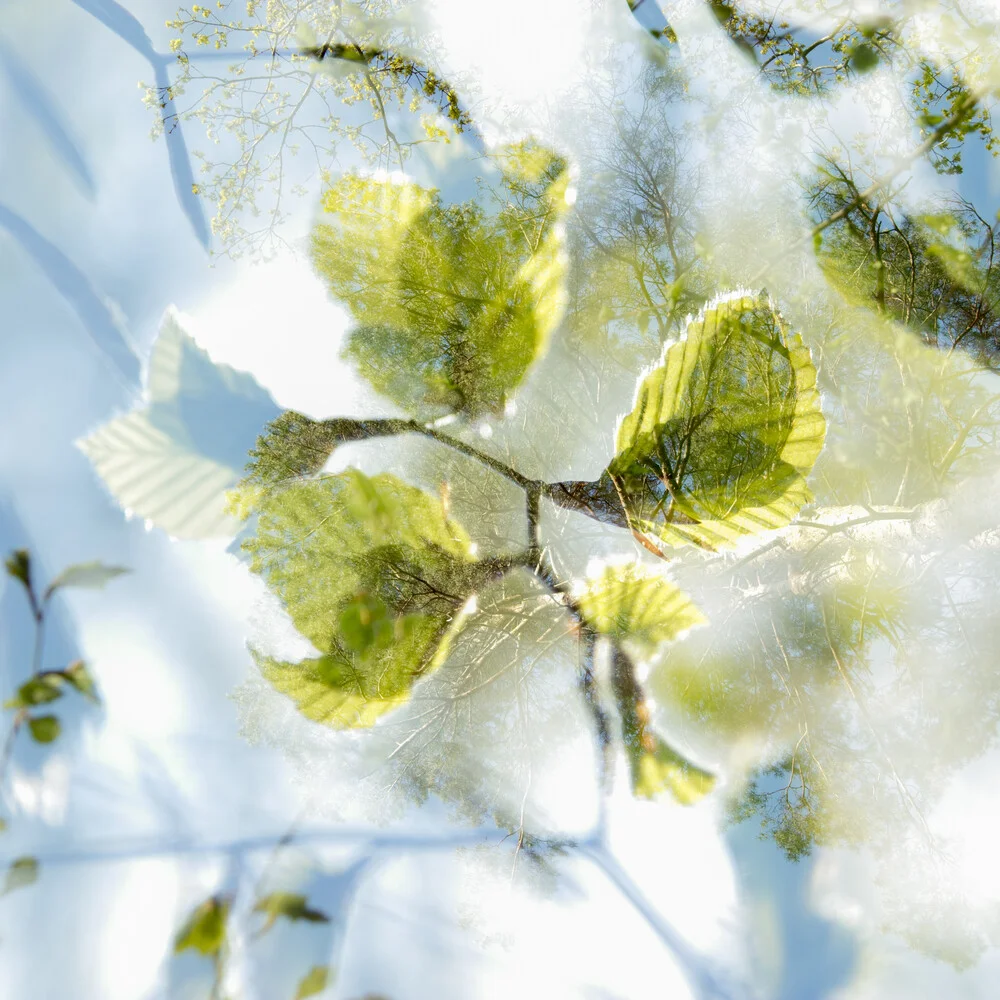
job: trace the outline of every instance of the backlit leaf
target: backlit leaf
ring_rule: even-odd
[[[427,416],[456,412],[469,416],[502,412],[507,396],[520,383],[532,362],[542,353],[563,312],[565,265],[559,218],[565,210],[567,176],[564,161],[531,142],[510,148],[496,157],[503,172],[503,187],[492,215],[477,201],[446,205],[435,190],[392,180],[345,175],[326,192],[323,202],[325,217],[312,234],[312,261],[334,296],[347,307],[356,323],[345,352],[374,387],[408,411]]]
[[[689,324],[684,340],[667,349],[662,363],[641,381],[633,410],[619,425],[616,456],[593,491],[623,509],[626,524],[674,545],[694,543],[710,549],[730,545],[744,535],[787,525],[811,496],[805,480],[822,448],[826,428],[816,387],[816,371],[799,337],[788,333],[782,320],[764,297],[740,294],[716,302]]]
[[[287,892],[274,892],[258,900],[254,907],[254,912],[267,914],[267,919],[261,932],[269,930],[280,916],[292,921],[304,920],[308,922],[321,923],[327,923],[331,919],[321,911],[308,907],[306,896]]]
[[[62,676],[81,694],[91,701],[97,702],[101,699],[97,696],[95,682],[87,667],[83,661],[77,660],[72,663],[62,672]]]
[[[112,419],[78,443],[111,493],[127,512],[132,512],[179,539],[235,536],[240,522],[227,511],[227,491],[238,482],[248,452],[264,427],[281,412],[268,393],[248,374],[214,362],[185,331],[173,311],[167,311],[152,350],[146,382],[146,406]]]
[[[658,735],[651,727],[650,705],[636,675],[634,663],[621,647],[615,646],[612,650],[612,686],[615,694],[621,727],[622,740],[629,765],[633,793],[640,797],[653,798],[667,791],[681,804],[692,804],[710,792],[715,784],[715,776],[697,765]]]
[[[258,653],[255,657],[264,676],[279,690],[293,698],[307,717],[337,727],[371,726],[381,715],[408,700],[413,683],[434,670],[443,660],[464,615],[463,607],[477,588],[500,570],[473,557],[470,539],[459,526],[447,518],[439,500],[386,474],[371,478],[352,470],[337,476],[300,481],[262,501],[256,535],[245,543],[253,571],[259,573],[283,602],[296,627],[321,654],[298,663],[284,663]]]
[[[29,729],[33,739],[40,744],[47,744],[55,741],[61,733],[61,725],[59,719],[53,715],[30,717],[28,723]]]
[[[37,881],[39,869],[39,863],[36,858],[29,856],[22,856],[11,862],[7,871],[2,894],[6,894],[16,890],[30,885]]]
[[[5,567],[8,575],[20,581],[24,586],[30,590],[31,584],[31,564],[30,553],[26,550],[20,549],[14,551],[5,561]]]
[[[26,681],[18,690],[16,697],[4,703],[4,708],[24,708],[53,702],[62,696],[64,679],[61,674],[54,672],[41,674]]]
[[[108,566],[98,561],[73,565],[64,570],[55,578],[51,582],[46,591],[46,597],[51,596],[57,589],[64,587],[101,588],[109,581],[131,571],[122,567]]]
[[[668,792],[681,804],[693,804],[712,791],[716,778],[710,773],[695,765],[654,735],[653,747],[630,757],[632,772],[633,790],[636,795],[647,798],[653,798],[664,792]]]
[[[305,1000],[322,992],[326,989],[329,981],[329,969],[324,966],[315,966],[300,980],[294,1000]]]
[[[577,602],[589,624],[599,632],[620,641],[628,641],[646,650],[668,640],[697,625],[704,624],[706,620],[687,596],[673,583],[660,574],[635,563],[605,566],[598,575],[586,581],[584,589],[577,598]]]
[[[176,936],[174,946],[175,954],[190,949],[197,951],[206,956],[217,956],[225,941],[227,921],[231,904],[225,897],[213,896],[197,906]]]

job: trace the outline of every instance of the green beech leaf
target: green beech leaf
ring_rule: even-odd
[[[0,895],[6,894],[35,883],[38,879],[39,863],[36,858],[29,856],[22,856],[11,862],[7,870],[2,893]]]
[[[96,691],[96,684],[85,663],[80,660],[76,660],[60,673],[72,687],[89,700],[96,703],[100,701]]]
[[[327,988],[330,976],[328,968],[324,966],[314,966],[300,981],[293,1000],[300,1000],[317,995]]]
[[[344,645],[354,653],[363,654],[375,649],[388,647],[403,638],[406,627],[397,630],[397,621],[406,623],[407,619],[394,619],[383,602],[376,597],[361,592],[346,606],[339,619],[339,627]]]
[[[855,46],[850,57],[850,64],[857,72],[862,73],[868,72],[878,65],[879,59],[879,53],[874,47],[866,43],[861,43]]]
[[[64,678],[62,674],[53,672],[39,675],[31,678],[19,688],[16,697],[4,703],[4,708],[23,708],[50,703],[62,697],[63,691]]]
[[[651,736],[651,747],[630,755],[633,790],[638,797],[653,798],[667,791],[680,803],[685,805],[697,802],[714,789],[715,776],[694,764],[658,737]]]
[[[566,209],[567,172],[563,160],[533,143],[523,143],[494,157],[501,169],[503,190],[497,193],[492,214],[477,201],[446,205],[436,191],[413,184],[348,175],[338,180],[323,196],[324,221],[312,232],[312,263],[336,299],[345,305],[356,322],[345,352],[371,384],[406,410],[427,416],[455,412],[471,417],[503,411],[505,401],[546,346],[550,334],[561,319],[564,303],[565,257],[559,219]]]
[[[490,561],[476,562],[467,533],[447,518],[439,500],[386,474],[370,478],[353,469],[336,476],[300,481],[262,499],[255,536],[243,544],[251,559],[251,565],[282,601],[297,628],[321,654],[298,663],[285,663],[255,652],[260,671],[278,690],[292,697],[306,717],[337,727],[370,726],[386,712],[408,700],[413,683],[439,666],[464,618],[466,604],[478,587],[504,570]]]
[[[5,561],[5,567],[8,575],[18,580],[30,591],[31,585],[31,559],[28,550],[20,549],[14,551]]]
[[[666,351],[663,361],[640,382],[634,407],[618,428],[617,453],[600,481],[590,485],[590,504],[618,512],[619,522],[675,545],[694,543],[712,549],[733,544],[742,536],[786,525],[811,497],[805,479],[822,449],[825,429],[811,356],[797,335],[791,335],[765,296],[738,294],[713,303],[688,325],[685,337]]]
[[[599,632],[620,641],[627,641],[647,650],[672,639],[691,628],[707,621],[685,593],[661,574],[635,563],[605,566],[599,574],[587,580],[582,591],[577,597],[577,603],[588,623]]]
[[[61,733],[61,725],[59,719],[53,715],[29,717],[28,723],[32,738],[40,744],[47,744],[55,741]]]
[[[695,764],[652,730],[650,723],[650,707],[642,686],[637,679],[634,662],[619,645],[612,646],[612,683],[620,719],[622,740],[629,764],[633,791],[638,797],[653,798],[667,791],[681,804],[692,804],[711,791],[715,782],[714,775]]]
[[[197,951],[206,956],[217,956],[225,943],[226,927],[231,903],[226,897],[212,896],[196,907],[175,937],[174,952],[178,953],[190,949]]]
[[[127,568],[108,566],[98,561],[73,565],[62,571],[50,584],[45,593],[46,599],[60,588],[67,587],[102,588],[107,582],[116,577],[129,572]]]
[[[331,919],[321,911],[308,907],[306,896],[287,892],[275,892],[259,899],[254,907],[254,912],[265,913],[268,917],[261,932],[269,930],[280,916],[292,921],[304,920],[308,922],[321,923],[327,923]]]

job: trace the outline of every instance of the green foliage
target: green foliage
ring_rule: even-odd
[[[369,164],[383,166],[389,161],[401,169],[418,143],[448,142],[474,126],[457,90],[435,67],[436,60],[406,22],[392,17],[400,10],[393,0],[372,0],[336,6],[314,0],[248,0],[245,18],[238,4],[182,7],[167,25],[177,33],[169,43],[178,60],[170,87],[144,86],[144,102],[155,117],[154,136],[173,129],[180,120],[203,127],[208,146],[193,153],[201,163],[196,191],[214,211],[211,233],[223,251],[237,258],[245,253],[264,256],[283,243],[280,227],[287,217],[288,200],[305,192],[290,180],[300,151],[307,148],[322,177],[327,177],[348,145]],[[233,52],[226,86],[216,86],[219,63],[204,64],[188,56],[206,46]],[[179,100],[190,87],[192,95],[187,104]],[[173,115],[167,115],[169,98],[175,99]]]
[[[108,566],[98,561],[69,566],[52,580],[45,592],[46,600],[60,588],[73,587],[98,589],[103,588],[106,583],[120,575],[131,571],[121,567]]]
[[[266,914],[266,921],[259,933],[264,933],[270,929],[281,916],[291,921],[303,921],[315,923],[327,923],[331,919],[321,911],[309,907],[306,896],[287,892],[274,892],[258,900],[254,907],[254,912]]]
[[[729,821],[735,823],[757,820],[760,828],[759,839],[774,841],[790,862],[797,862],[810,855],[814,846],[823,840],[823,818],[816,806],[817,793],[822,787],[822,778],[813,768],[807,769],[793,756],[759,771],[754,775],[743,793],[730,804]],[[776,781],[783,783],[770,788]]]
[[[877,49],[866,42],[860,42],[851,49],[849,64],[856,72],[863,73],[874,69],[879,63],[879,53]]]
[[[337,444],[349,439],[328,428],[324,423],[315,421],[295,411],[288,410],[283,413],[263,430],[254,449],[250,451],[246,474],[239,485],[238,495],[247,495],[258,489],[274,488],[284,482],[315,474],[321,470]]]
[[[18,689],[16,697],[5,702],[3,707],[9,709],[17,709],[50,703],[62,697],[63,676],[57,672],[46,673],[32,677]]]
[[[36,858],[29,856],[22,856],[12,861],[7,869],[3,889],[0,895],[4,895],[37,882],[40,865]]]
[[[685,339],[667,350],[663,362],[641,381],[633,410],[622,422],[617,436],[617,453],[596,488],[612,503],[614,490],[630,528],[657,535],[672,545],[694,544],[713,549],[734,543],[740,536],[787,525],[811,496],[805,480],[822,448],[826,430],[816,386],[816,371],[799,336],[789,334],[777,313],[765,298],[740,295],[717,302],[689,325]]]
[[[314,265],[335,298],[346,306],[356,323],[345,352],[374,387],[406,410],[429,417],[454,412],[470,417],[502,412],[508,397],[543,350],[563,311],[564,259],[558,222],[565,209],[566,172],[563,160],[533,144],[523,144],[495,157],[502,171],[502,190],[494,196],[498,210],[488,215],[478,201],[445,205],[437,192],[410,183],[345,175],[326,192],[322,203],[327,219],[313,230],[311,248]]]
[[[52,596],[63,586],[102,586],[107,581],[127,571],[95,562],[70,567],[51,581],[41,600],[37,598],[32,577],[32,561],[29,551],[21,549],[12,553],[6,560],[6,567],[9,574],[22,583],[26,591],[35,628],[35,645],[32,661],[33,673],[20,685],[14,696],[5,700],[2,708],[15,711],[0,757],[0,794],[6,778],[6,769],[13,759],[15,740],[25,724],[31,737],[36,743],[47,745],[57,740],[63,727],[58,717],[51,714],[33,715],[30,710],[60,700],[68,685],[93,703],[99,703],[95,682],[84,662],[77,660],[60,669],[42,669],[42,656],[44,634]],[[14,863],[8,875],[8,888],[12,879],[27,878],[34,881],[37,865],[34,859],[26,858]],[[0,818],[0,833],[7,828],[6,821]]]
[[[174,945],[174,952],[178,954],[189,949],[194,950],[207,957],[217,957],[224,947],[226,938],[226,927],[232,902],[226,897],[212,896],[196,907],[176,935]]]
[[[83,661],[76,660],[60,673],[70,685],[91,702],[99,703],[100,699],[96,692],[96,685],[93,677]]]
[[[13,552],[5,561],[6,572],[12,577],[20,581],[30,593],[31,589],[31,563],[29,551],[21,549]]]
[[[957,200],[941,204],[936,211],[911,218],[880,196],[859,200],[856,188],[839,166],[831,163],[820,173],[813,195],[814,204],[823,214],[854,206],[842,221],[829,229],[817,255],[825,274],[846,300],[906,326],[930,345],[946,349],[961,347],[983,366],[997,367],[1000,338],[1000,275],[997,268],[995,226],[987,222],[970,203]]]
[[[58,718],[54,715],[30,716],[28,720],[29,729],[33,739],[39,744],[47,744],[55,741],[61,733],[61,725]]]
[[[710,772],[698,766],[659,736],[652,728],[649,707],[644,691],[637,678],[633,662],[621,648],[612,647],[612,684],[615,693],[621,727],[621,736],[629,766],[633,793],[640,797],[654,798],[667,791],[681,804],[694,804],[714,788],[715,778]]]
[[[298,482],[262,500],[256,536],[244,544],[254,569],[280,598],[299,631],[320,651],[321,656],[291,665],[257,654],[263,674],[279,689],[293,698],[307,717],[338,727],[369,726],[381,715],[407,700],[414,681],[438,668],[463,617],[463,607],[478,586],[502,570],[487,562],[476,562],[467,534],[447,517],[439,501],[387,474],[370,478],[355,470],[340,475]]]
[[[634,794],[646,798],[654,798],[667,791],[680,803],[685,805],[695,803],[713,790],[716,776],[694,764],[656,736],[646,736],[642,741],[642,750],[633,750],[633,737],[627,735],[625,743],[629,756]]]
[[[305,47],[302,53],[321,61],[327,58],[336,59],[365,66],[369,74],[388,75],[396,84],[413,88],[432,103],[459,134],[473,126],[472,118],[462,106],[458,93],[447,81],[428,68],[404,56],[375,48],[362,49],[358,46],[335,43],[318,47]],[[438,137],[447,139],[447,132]]]
[[[324,991],[329,983],[330,977],[329,969],[324,966],[314,966],[299,982],[295,995],[294,1000],[305,1000],[309,997],[314,996]]]
[[[634,564],[604,566],[599,575],[587,580],[576,600],[585,621],[598,632],[635,647],[643,652],[652,651],[657,645],[671,640],[691,628],[705,623],[706,619],[683,592],[661,574]]]
[[[882,57],[888,59],[899,52],[898,24],[887,18],[846,18],[832,31],[818,38],[812,38],[802,25],[761,14],[744,11],[742,4],[708,0],[716,19],[737,46],[759,66],[762,75],[777,90],[791,94],[823,94],[844,83],[853,75],[873,68]]]
[[[982,69],[976,57],[953,61],[945,57],[927,57],[917,9],[894,11],[894,16],[846,15],[823,35],[813,34],[805,23],[793,23],[767,14],[746,12],[739,3],[708,0],[716,19],[737,46],[758,65],[762,76],[779,92],[798,95],[826,95],[881,64],[893,69],[907,84],[909,109],[914,124],[926,136],[939,129],[938,139],[927,152],[931,164],[942,174],[962,173],[962,149],[970,136],[978,137],[995,156],[1000,149],[991,118],[991,102],[981,99],[984,81],[974,79]],[[954,46],[961,41],[971,54],[984,45],[987,32],[969,20],[962,26],[950,18],[948,41]],[[677,40],[669,30],[661,35],[673,42]]]
[[[64,687],[67,683],[91,702],[98,703],[99,699],[96,693],[96,686],[93,678],[83,661],[75,661],[65,669],[41,671],[33,676],[20,687],[15,697],[4,702],[3,708],[14,709],[22,709],[53,702],[61,698],[64,692]]]

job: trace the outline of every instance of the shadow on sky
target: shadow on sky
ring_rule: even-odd
[[[777,918],[777,931],[781,946],[780,964],[774,992],[763,1000],[825,1000],[847,984],[854,970],[857,957],[857,946],[849,932],[842,926],[816,913],[809,899],[811,877],[816,863],[811,856],[796,862],[789,861],[773,842],[760,840],[758,836],[759,825],[750,820],[729,830],[726,839],[732,852],[740,886],[750,903],[761,902],[771,907]]]
[[[202,246],[207,249],[210,244],[210,231],[199,196],[193,192],[194,176],[173,98],[169,94],[169,80],[167,67],[176,60],[174,56],[157,53],[141,24],[131,13],[113,0],[72,0],[76,5],[97,19],[151,63],[160,96],[164,133],[175,191],[181,206]]]
[[[70,133],[70,129],[61,112],[40,81],[17,57],[13,49],[0,39],[0,67],[17,96],[23,101],[34,120],[62,161],[73,173],[88,197],[93,198],[96,188],[92,172],[82,151]]]

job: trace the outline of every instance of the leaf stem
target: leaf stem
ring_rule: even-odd
[[[541,483],[535,482],[525,488],[526,498],[526,511],[529,546],[529,555],[536,564],[542,556],[540,536],[540,515]]]
[[[28,708],[21,708],[16,713],[0,754],[0,793],[6,785],[7,773],[12,757],[14,744],[21,728],[28,717]]]
[[[542,485],[537,481],[523,475],[512,467],[488,454],[456,438],[443,434],[434,428],[415,420],[404,421],[400,419],[401,430],[417,433],[443,444],[477,461],[503,476],[524,490]]]

